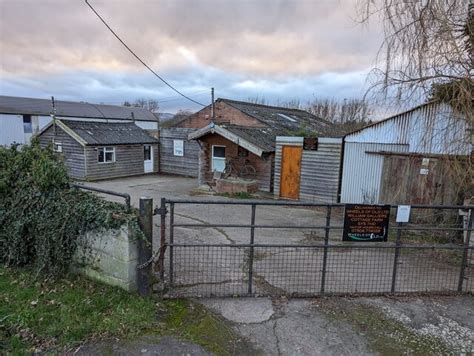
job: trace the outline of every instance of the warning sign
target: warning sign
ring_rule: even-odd
[[[351,204],[346,204],[345,207],[343,241],[387,241],[390,212],[390,205],[373,205]]]

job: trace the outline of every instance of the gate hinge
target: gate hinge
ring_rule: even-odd
[[[167,207],[156,207],[153,212],[153,215],[166,215],[168,211],[166,208]]]

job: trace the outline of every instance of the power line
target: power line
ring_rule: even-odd
[[[205,107],[206,105],[194,100],[181,92],[169,83],[163,78],[158,74],[141,59],[115,32],[107,23],[87,0],[84,1],[94,13],[108,29],[119,41],[133,56],[153,74],[160,80],[170,88],[181,96],[192,102]]]

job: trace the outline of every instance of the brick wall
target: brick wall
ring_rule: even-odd
[[[220,125],[224,123],[252,127],[264,127],[266,126],[259,121],[247,115],[227,104],[223,102],[215,102],[215,123]],[[202,128],[209,124],[211,120],[211,110],[209,106],[192,115],[187,119],[183,121],[175,127],[186,128]]]
[[[213,177],[212,166],[212,146],[217,145],[226,146],[226,159],[230,159],[238,157],[238,145],[216,134],[204,136],[201,140],[200,139],[202,148],[200,154],[200,160],[199,165],[200,169],[199,178],[199,183],[211,182]],[[266,155],[262,158],[250,152],[246,158],[247,158],[252,166],[256,169],[257,174],[256,178],[258,183],[259,190],[270,192],[272,187],[272,167],[274,156],[274,154]],[[241,168],[236,163],[236,169],[238,170]]]

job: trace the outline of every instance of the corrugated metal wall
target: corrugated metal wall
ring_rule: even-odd
[[[302,157],[300,177],[300,200],[333,203],[337,202],[342,144],[342,139],[320,138],[318,144],[318,149],[315,151],[303,150]],[[294,138],[290,138],[287,142],[282,138],[277,140],[275,161],[274,182],[274,193],[275,197],[279,198],[280,190],[280,182],[282,151],[282,146],[287,145],[302,146],[302,138],[297,143]]]
[[[383,156],[381,155],[366,153],[367,152],[387,151],[394,152],[408,152],[408,145],[375,143],[360,143],[346,142],[344,148],[343,171],[342,175],[341,198],[341,203],[378,203],[379,199],[382,173],[383,167]]]
[[[346,136],[345,142],[374,143],[399,144],[409,145],[409,152],[414,153],[453,154],[470,154],[471,150],[469,127],[467,121],[455,116],[450,106],[443,104],[428,104],[398,115],[362,130]]]
[[[318,201],[332,203],[336,203],[338,199],[338,191],[342,144],[342,139],[331,139],[319,138],[318,149],[315,151],[303,150],[301,171],[300,188],[300,199],[305,200]]]
[[[8,115],[0,114],[0,145],[10,146],[12,143],[25,144],[25,138],[23,124],[23,117],[20,115]]]
[[[198,164],[200,148],[198,143],[195,141],[188,141],[187,138],[190,133],[197,129],[175,128],[170,128],[168,129],[164,129],[160,131],[160,172],[165,173],[174,174],[192,177],[198,177]],[[184,140],[184,156],[174,156],[173,147],[173,140]]]

